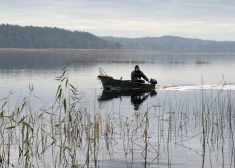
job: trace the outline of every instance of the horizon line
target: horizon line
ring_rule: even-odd
[[[100,36],[88,31],[78,30],[69,29],[60,27],[46,26],[42,26],[26,25],[15,24],[5,23],[1,23],[0,25],[9,25],[14,26],[27,27],[31,27],[29,26],[33,27],[46,28],[55,28],[64,30],[74,32],[79,31],[77,32],[82,32],[89,33],[98,37],[102,38],[106,37],[119,38],[138,39],[145,38],[153,38],[170,37],[175,37],[189,39],[208,41],[223,42],[235,42],[235,39],[234,41],[232,40],[215,40],[209,39],[197,38],[196,36],[192,37],[186,37],[174,35],[169,35],[153,36],[141,36],[131,37],[119,36],[111,35],[113,36],[108,35],[110,36],[102,35]]]

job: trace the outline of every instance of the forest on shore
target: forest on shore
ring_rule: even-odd
[[[163,36],[161,37],[150,37],[136,38],[114,37],[102,37],[106,40],[119,43],[123,45],[125,48],[133,50],[154,50],[164,52],[181,52],[198,53],[196,52],[203,53],[210,53],[219,52],[234,53],[235,51],[235,42],[233,41],[221,41],[205,40],[190,38],[185,38],[174,36]]]
[[[12,48],[35,49],[59,48],[70,49],[115,49],[138,50],[149,50],[163,52],[201,53],[212,53],[217,52],[235,53],[235,41],[220,41],[206,40],[186,38],[173,36],[151,37],[134,38],[116,37],[106,36],[108,37],[100,37],[87,32],[79,31],[73,31],[64,29],[48,27],[23,26],[6,24],[0,24],[0,48]]]
[[[34,48],[38,49],[45,48],[58,48],[81,49],[117,49],[121,48],[121,44],[111,42],[87,32],[77,31],[73,31],[57,28],[46,27],[22,26],[6,24],[2,24],[0,27],[0,48]]]

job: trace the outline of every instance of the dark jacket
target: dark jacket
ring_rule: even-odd
[[[149,79],[145,76],[143,72],[139,70],[140,71],[137,71],[133,70],[131,74],[131,80],[137,80],[137,78],[141,78],[141,77],[145,79],[147,81],[149,81]]]

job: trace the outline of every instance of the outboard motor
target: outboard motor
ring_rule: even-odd
[[[157,84],[157,80],[153,79],[151,79],[150,82],[152,84]]]

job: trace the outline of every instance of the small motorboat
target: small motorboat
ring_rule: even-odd
[[[155,90],[155,84],[148,84],[136,82],[134,82],[130,80],[113,79],[113,77],[105,75],[99,75],[98,77],[101,81],[104,89],[107,90]]]

